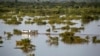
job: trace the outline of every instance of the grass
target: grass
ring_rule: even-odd
[[[42,22],[37,22],[37,25],[46,25],[48,23],[44,22],[40,21]]]
[[[29,46],[31,42],[29,39],[21,39],[21,41],[16,41],[16,45],[18,46],[29,47]]]
[[[56,37],[49,36],[49,39],[45,41],[51,46],[54,45],[54,46],[58,46],[59,45],[59,41],[58,43],[59,39],[60,38]]]
[[[61,41],[67,44],[78,44],[87,43],[89,41],[85,39],[80,37],[81,36],[67,36],[65,37],[64,37],[60,40],[63,40]]]
[[[60,28],[63,30],[67,30],[71,29],[71,32],[65,32],[60,34],[60,37],[61,35],[63,41],[66,42],[70,42],[74,43],[72,42],[78,43],[87,42],[88,37],[85,38],[87,39],[84,39],[78,36],[74,36],[75,32],[79,32],[80,30],[84,30],[84,27],[80,27],[80,28],[75,27],[71,28],[70,25],[75,25],[76,23],[70,21],[74,19],[77,20],[75,19],[79,20],[81,19],[82,24],[87,24],[92,21],[95,20],[99,20],[99,16],[97,15],[100,15],[100,7],[96,6],[98,7],[93,6],[93,5],[88,7],[88,5],[82,4],[85,6],[80,6],[79,4],[77,5],[81,8],[76,8],[75,5],[67,6],[65,5],[69,3],[61,4],[63,3],[59,4],[58,3],[56,4],[52,3],[47,5],[45,2],[45,4],[43,3],[42,5],[42,3],[39,5],[38,6],[36,2],[36,5],[34,5],[35,3],[30,5],[30,3],[27,4],[27,6],[25,6],[24,2],[22,6],[21,4],[23,3],[19,3],[19,7],[18,5],[16,10],[15,3],[14,5],[10,5],[10,3],[6,3],[9,5],[7,6],[4,5],[6,4],[0,4],[1,8],[0,9],[0,19],[4,20],[5,24],[13,25],[17,25],[21,24],[21,21],[23,21],[23,17],[22,19],[21,16],[33,16],[31,17],[36,16],[43,16],[48,15],[51,17],[47,18],[41,18],[37,19],[37,18],[30,20],[25,21],[25,24],[31,24],[36,23],[38,25],[46,25],[47,23],[45,22],[41,21],[46,19],[50,21],[49,22],[47,22],[52,25],[55,24],[60,24],[64,23],[66,26],[67,24],[67,26]],[[14,29],[13,32],[13,34],[17,35],[21,35],[23,33],[20,30],[16,29]],[[93,37],[93,40],[91,41],[96,42],[100,42],[100,40],[97,40],[96,37]],[[67,16],[63,18],[59,18],[60,15],[65,15]],[[15,18],[17,17],[12,17],[12,15],[18,15],[19,19]],[[12,36],[10,35],[12,34],[8,33],[8,37]],[[45,30],[48,32],[50,32],[50,29]],[[10,12],[15,12],[13,13],[8,13]],[[66,20],[66,22],[63,21]],[[25,9],[28,8],[30,9]],[[79,16],[81,17],[78,17]]]
[[[2,39],[2,36],[0,36],[0,39]]]
[[[19,18],[19,21],[23,21],[23,18]]]
[[[75,25],[76,23],[69,21],[67,21],[66,24],[71,25]]]
[[[48,20],[50,21],[47,23],[52,24],[56,24],[54,23],[59,24],[63,23],[63,19],[57,18],[59,17],[55,17]]]
[[[22,33],[20,30],[16,29],[14,29],[13,32],[13,34],[17,35],[21,35]]]
[[[84,37],[88,40],[89,38],[89,36]]]
[[[6,32],[7,36],[8,37],[10,37],[14,35],[10,33],[12,32]]]
[[[31,39],[30,41],[27,37],[27,39],[21,39],[20,41],[16,41],[16,46],[21,46],[19,47],[22,51],[23,49],[23,52],[29,52],[29,51],[34,49],[32,48],[36,46],[31,44]]]
[[[95,20],[99,20],[99,16],[95,15],[82,15],[82,17],[81,21],[83,24],[87,24],[92,21]]]
[[[80,20],[78,19],[81,19],[82,23],[86,23],[86,24],[93,20],[98,20],[99,18],[98,14],[93,14],[96,10],[96,13],[99,13],[99,10],[100,8],[96,8],[90,9],[93,7],[86,8],[88,7],[84,8],[86,7],[75,9],[77,8],[67,8],[63,7],[62,9],[64,9],[59,11],[59,8],[54,8],[59,5],[55,5],[57,6],[51,8],[50,11],[47,7],[47,9],[43,8],[42,9],[38,8],[34,8],[30,7],[30,9],[24,9],[27,7],[23,6],[20,7],[19,5],[18,8],[19,13],[13,13],[12,14],[8,12],[10,11],[5,12],[4,14],[2,13],[0,17],[0,19],[3,19],[4,20],[6,24],[16,24],[17,25],[22,23],[20,22],[24,20],[21,18],[19,17],[24,16],[26,15],[29,16],[27,15],[32,16],[39,16],[40,15],[41,17],[41,14],[45,14],[50,16],[48,20],[50,20],[49,23],[50,24],[55,24],[55,23],[59,24],[64,23],[63,20],[69,20],[65,23],[69,25],[73,25],[77,24],[69,21],[75,19],[76,19]],[[45,25],[46,23],[47,22],[42,22],[43,19],[42,18],[40,19],[36,19],[32,21],[25,21],[25,24],[33,24],[34,22],[38,24],[39,25]],[[65,12],[64,14],[65,16],[66,14],[66,18],[59,18],[59,16],[63,14],[61,14],[60,14],[58,12],[62,12],[60,11],[65,11],[66,12],[67,10],[67,15]],[[10,10],[14,12],[17,10],[13,10],[16,8],[13,7],[9,8],[8,6],[6,10]],[[20,16],[18,17],[21,19],[18,20],[17,21],[15,17],[12,17],[13,14],[16,15]],[[1,9],[4,11],[5,11],[5,9]],[[86,13],[83,12],[88,12],[88,14]],[[49,13],[47,14],[47,12],[51,12]],[[82,17],[77,17],[80,16]],[[8,19],[11,18],[10,20]],[[5,8],[4,6],[3,8]],[[58,13],[57,15],[56,13]],[[22,7],[24,8],[21,8]],[[79,12],[76,12],[77,11]],[[90,11],[92,12],[89,12]],[[90,13],[92,14],[89,14]]]
[[[45,31],[49,32],[52,30],[48,29]]]
[[[62,33],[60,34],[61,38],[61,41],[67,44],[69,43],[70,44],[76,44],[87,43],[89,41],[87,39],[83,38],[82,38],[79,36],[74,36],[75,33],[71,32],[64,32],[66,33]]]
[[[2,44],[3,43],[2,36],[0,36],[0,44]]]
[[[72,27],[71,30],[71,32],[80,32],[80,29],[76,27]]]
[[[97,39],[97,36],[93,36],[95,37],[92,37],[92,42],[95,43],[100,43],[100,39]]]
[[[0,40],[0,44],[4,43],[2,42],[4,41]]]
[[[3,34],[7,36],[7,40],[10,40],[13,35],[11,32],[4,32],[5,33]]]
[[[12,18],[6,20],[5,23],[8,24],[14,24],[17,25],[22,23],[16,19],[18,18],[15,17],[12,17]]]
[[[70,26],[68,25],[61,28],[63,30],[69,30],[70,28]]]
[[[73,32],[66,32],[59,34],[59,35],[63,37],[70,36],[74,36],[75,33]]]
[[[25,21],[25,24],[33,24],[35,22],[29,21]]]

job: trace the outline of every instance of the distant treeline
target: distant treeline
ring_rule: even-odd
[[[17,2],[15,1],[24,2],[48,2],[46,1],[51,2],[73,2],[71,1],[78,2],[100,2],[100,0],[0,0],[0,2]]]
[[[25,5],[29,6],[30,6],[30,5],[34,7],[35,6],[40,6],[44,7],[47,6],[51,7],[55,6],[53,7],[57,6],[68,7],[74,7],[76,8],[81,7],[85,7],[83,6],[88,7],[92,7],[90,6],[96,7],[100,7],[100,2],[93,2],[89,3],[85,2],[76,2],[72,1],[68,2],[59,2],[61,3],[53,2],[46,1],[44,2],[39,2],[41,3],[37,2],[30,2],[32,3],[26,2],[19,2],[16,0],[14,1],[16,2],[0,2],[0,5],[5,5],[9,7],[17,6],[21,5],[19,6],[23,5],[21,6],[27,6]]]
[[[74,14],[75,15],[82,15],[86,14],[93,15],[98,15],[99,14],[100,16],[100,3],[98,2],[99,3],[94,3],[93,1],[93,3],[79,2],[73,2],[75,1],[67,2],[60,2],[62,3],[51,2],[45,1],[47,2],[39,2],[41,3],[36,2],[32,3],[26,2],[21,2],[15,1],[17,2],[0,2],[0,13],[2,16],[4,12],[5,15],[5,13],[10,12],[16,13],[21,15],[25,14],[36,15],[59,15],[63,14],[70,15]]]

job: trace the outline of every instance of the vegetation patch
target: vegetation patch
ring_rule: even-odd
[[[93,37],[92,38],[92,42],[95,43],[100,43],[100,39],[96,39],[98,38],[95,36]]]
[[[0,44],[2,44],[3,43],[2,36],[0,36]]]
[[[67,44],[76,44],[87,43],[89,41],[86,39],[82,38],[79,36],[74,36],[74,33],[72,32],[64,32],[66,33],[62,33],[60,34],[61,38],[61,41]]]
[[[63,30],[69,30],[70,29],[70,25],[69,27],[68,25],[61,28]]]
[[[13,32],[13,34],[17,35],[21,35],[22,33],[20,30],[16,29],[14,29]]]
[[[16,41],[16,48],[19,49],[23,50],[24,52],[28,52],[32,50],[35,50],[35,45],[32,45],[30,40],[27,38],[25,39],[21,39],[20,41]]]

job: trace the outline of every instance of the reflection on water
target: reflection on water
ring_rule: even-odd
[[[28,38],[31,39],[31,36],[28,34],[22,34],[22,39]]]
[[[28,25],[23,23],[27,18],[23,17],[23,19],[22,24],[18,25],[9,25],[2,23],[1,23],[2,21],[0,20],[0,28],[1,26],[0,33],[0,47],[3,47],[1,48],[0,49],[0,56],[67,56],[65,55],[72,56],[99,56],[100,54],[100,53],[97,52],[100,52],[99,47],[100,49],[100,39],[99,41],[100,37],[100,27],[97,25],[100,25],[100,20],[96,21],[94,20],[87,22],[89,23],[85,22],[81,22],[81,20],[73,20],[69,23],[73,22],[77,24],[73,25],[70,26],[69,24],[69,30],[62,30],[61,27],[63,27],[67,28],[65,24],[55,24],[51,25],[49,24],[43,25],[31,24]],[[25,30],[38,30],[38,33],[40,34],[23,34],[23,33],[20,35],[15,35],[11,33],[13,33],[13,29],[18,29],[22,31]],[[50,29],[50,31],[49,32],[45,31],[48,29]],[[80,28],[80,27],[84,27],[84,30]],[[62,35],[58,35],[62,33],[63,33]],[[85,25],[82,24],[86,23],[85,24]],[[54,46],[52,47],[51,47],[49,46]],[[55,46],[57,47],[53,47]],[[78,30],[80,31],[77,31]],[[48,33],[48,36],[47,34]],[[6,40],[7,39],[9,40]],[[10,50],[12,51],[9,51]]]
[[[48,38],[49,39],[45,41],[51,46],[54,45],[54,46],[58,46],[59,45],[58,41],[59,41],[58,37],[53,37],[49,36]]]
[[[4,32],[5,37],[7,37],[7,40],[11,40],[11,37],[14,35],[10,32]]]

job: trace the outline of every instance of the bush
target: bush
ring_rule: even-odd
[[[17,35],[21,35],[22,33],[20,30],[16,29],[14,29],[13,32],[13,34]]]
[[[74,36],[75,33],[73,32],[63,32],[65,33],[61,33],[60,36],[65,37],[70,36]]]
[[[70,26],[65,26],[60,29],[66,30],[69,30],[70,28]]]
[[[38,25],[46,25],[46,22],[37,22]]]
[[[4,41],[0,40],[0,44],[4,43],[2,42]]]

